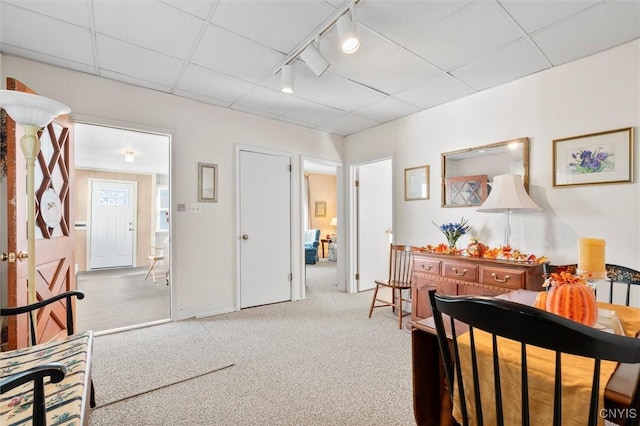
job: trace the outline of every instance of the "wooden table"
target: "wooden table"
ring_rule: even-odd
[[[434,426],[442,426],[455,425],[452,415],[452,405],[447,388],[444,370],[440,357],[435,326],[431,317],[412,323],[412,354],[414,415],[417,425]],[[606,408],[621,408],[628,407],[639,365],[620,364],[608,383],[604,395]],[[525,290],[519,290],[500,297],[531,305],[535,299],[536,292]],[[637,314],[640,318],[640,308]]]
[[[325,244],[327,244],[331,242],[331,240],[329,239],[321,239],[322,254],[322,258],[325,258]]]

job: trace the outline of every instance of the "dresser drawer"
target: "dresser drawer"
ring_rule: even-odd
[[[463,281],[477,282],[478,278],[478,268],[475,264],[460,262],[448,262],[444,262],[444,275],[445,277]]]
[[[441,275],[441,261],[437,260],[420,258],[415,256],[413,259],[414,264],[413,265],[413,271],[415,272],[436,275]]]
[[[518,289],[525,288],[526,278],[526,273],[524,270],[512,269],[489,266],[480,266],[480,283],[495,286],[505,287]]]

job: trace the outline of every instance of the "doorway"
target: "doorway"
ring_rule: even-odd
[[[75,124],[75,146],[76,210],[75,215],[77,287],[87,296],[77,308],[79,329],[90,329],[102,333],[171,320],[171,285],[169,277],[170,253],[169,199],[170,195],[170,135],[83,122]],[[163,259],[155,268],[156,275],[163,278],[155,281],[149,277],[145,279],[150,263],[148,256],[156,253],[162,247]]]
[[[387,158],[359,164],[351,166],[353,212],[352,216],[353,226],[355,285],[357,291],[371,290],[375,284],[375,279],[388,276],[389,254],[389,246],[393,239],[393,163],[391,158]]]

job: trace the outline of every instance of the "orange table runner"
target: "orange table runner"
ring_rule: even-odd
[[[588,422],[588,407],[593,371],[593,360],[571,355],[562,355],[562,389],[563,413],[562,424],[582,426]],[[531,424],[538,425],[552,424],[553,414],[553,382],[555,363],[555,352],[527,345],[527,361],[529,369],[529,394],[530,418]],[[520,343],[498,337],[498,346],[505,425],[521,425],[521,400]],[[491,335],[476,329],[474,335],[478,353],[478,365],[484,424],[496,424],[495,411]],[[467,407],[471,425],[475,425],[475,407],[471,390],[473,389],[469,340],[469,333],[459,336],[461,365],[463,369],[464,385],[467,390]],[[626,336],[635,337],[640,331],[640,309],[618,305],[614,305],[598,302],[599,308],[615,310]],[[602,361],[600,380],[600,406],[604,408],[604,390],[617,365],[616,361]],[[458,419],[462,418],[459,403],[457,386],[454,397],[454,417]],[[604,424],[603,419],[599,419],[599,424]]]

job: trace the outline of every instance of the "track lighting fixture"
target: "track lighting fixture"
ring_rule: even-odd
[[[300,57],[309,67],[317,76],[321,76],[328,68],[330,64],[329,63],[313,44],[310,44],[301,52]]]
[[[360,43],[352,19],[352,13],[346,13],[339,17],[336,24],[340,40],[342,51],[347,54],[351,54],[357,51],[360,47]]]
[[[290,94],[294,93],[294,73],[293,66],[289,64],[284,64],[281,69],[281,84],[280,89],[283,93]]]

